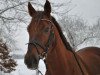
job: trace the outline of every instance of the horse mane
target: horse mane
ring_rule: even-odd
[[[55,25],[57,28],[59,32],[61,38],[66,48],[71,51],[73,50],[69,43],[68,41],[67,43],[67,40],[65,36],[62,31],[61,27],[60,26],[54,17],[52,17],[52,20]]]

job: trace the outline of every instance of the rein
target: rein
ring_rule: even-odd
[[[38,40],[34,40],[26,44],[33,45],[34,45],[38,53],[39,57],[40,60],[41,58],[44,62],[46,66],[47,69],[47,65],[45,61],[47,57],[47,54],[51,44],[52,44],[52,40],[56,37],[54,37],[54,32],[51,30],[50,29],[50,34],[48,39],[46,45],[44,45],[39,41]],[[84,75],[84,72],[78,60],[77,56],[73,50],[71,50],[73,54],[78,65],[82,73],[82,75]],[[53,25],[55,24],[49,20],[45,19],[41,19],[42,21],[46,21],[51,23]],[[38,47],[39,47],[44,50],[42,53],[40,53]],[[37,72],[41,74],[42,75],[43,75],[41,71],[37,69]],[[51,29],[52,29],[53,26],[51,26]]]
[[[48,39],[45,45],[43,45],[40,41],[36,40],[34,40],[26,44],[33,45],[34,45],[37,51],[39,58],[40,60],[41,58],[44,62],[46,66],[47,69],[47,65],[45,59],[46,61],[48,51],[50,47],[51,43],[52,45],[52,41],[55,37],[54,36],[54,32],[52,30],[53,26],[51,26],[50,34]],[[42,21],[46,21],[52,23],[50,24],[55,25],[49,20],[45,19],[41,19]],[[45,52],[40,53],[38,47],[42,48],[44,51]],[[38,69],[36,69],[38,74],[41,73],[39,74],[43,75],[41,71]]]

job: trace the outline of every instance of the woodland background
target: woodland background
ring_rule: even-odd
[[[34,0],[0,0],[0,71],[0,75],[7,75],[5,74],[11,75],[15,75],[15,73],[14,72],[10,73],[12,71],[16,69],[17,75],[23,75],[20,73],[25,73],[20,71],[24,69],[22,68],[25,68],[25,64],[23,67],[23,60],[24,54],[21,54],[27,52],[23,50],[28,48],[26,47],[28,46],[22,46],[22,44],[25,45],[28,41],[27,27],[30,22],[31,18],[28,14],[27,5],[29,1],[31,2],[34,7],[38,10],[43,10],[43,6],[45,2],[46,1]],[[77,14],[73,15],[69,15],[72,10],[77,6],[73,4],[72,5],[73,0],[67,0],[63,2],[58,2],[58,3],[51,1],[52,9],[52,15],[54,16],[61,26],[64,33],[67,39],[74,50],[77,50],[84,47],[89,46],[95,46],[100,47],[100,18],[99,16],[96,22],[90,25],[87,20],[86,20],[82,17]],[[29,73],[31,74],[29,75],[36,73],[33,71]],[[46,66],[44,66],[40,67],[42,68]],[[43,65],[43,62],[41,62],[42,64]],[[13,62],[13,65],[9,65],[12,64]],[[23,39],[24,37],[24,40],[22,40]],[[9,73],[4,73],[7,72]],[[5,65],[6,63],[6,67]],[[21,37],[21,40],[20,39]],[[5,55],[7,56],[4,56]],[[27,71],[27,68],[26,69]]]

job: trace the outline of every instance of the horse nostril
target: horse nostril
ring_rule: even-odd
[[[32,57],[28,57],[24,59],[24,63],[26,64],[29,69],[37,69],[38,67],[39,60],[35,59],[37,58]]]

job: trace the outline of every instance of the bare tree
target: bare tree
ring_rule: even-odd
[[[45,1],[41,2],[38,1],[40,0],[3,0],[1,1],[0,2],[0,8],[1,6],[0,11],[0,38],[2,38],[6,41],[8,45],[14,49],[16,48],[16,41],[15,39],[17,35],[18,37],[18,31],[20,32],[22,28],[24,28],[25,26],[25,29],[27,24],[28,26],[29,18],[27,11],[27,5],[29,1],[38,9],[44,8],[43,7],[44,4],[42,4],[46,2]],[[52,13],[60,16],[64,14],[69,12],[72,8],[69,8],[70,4],[71,4],[71,0],[69,1],[68,1],[60,3],[52,3],[51,1],[52,9]],[[58,9],[60,9],[63,8],[63,10],[59,10],[58,12]]]
[[[94,38],[93,37],[91,33],[93,33],[91,31],[91,27],[86,24],[88,24],[87,21],[86,21],[83,19],[76,16],[72,17],[73,16],[65,16],[67,17],[64,16],[59,22],[61,23],[62,27],[67,34],[67,35],[69,39],[69,41],[71,45],[73,48],[73,49],[77,49],[77,46],[84,43],[86,41],[90,38]]]
[[[98,18],[97,23],[93,25],[93,28],[92,26],[91,30],[92,32],[93,30],[92,35],[98,37],[96,38],[100,38],[100,18]]]
[[[17,36],[16,33],[17,30],[21,28],[19,28],[20,26],[19,25],[23,24],[25,20],[26,23],[24,16],[25,18],[24,14],[25,16],[25,12],[24,9],[21,9],[25,7],[23,5],[28,1],[22,1],[22,2],[18,0],[3,0],[1,1],[0,2],[0,8],[1,6],[0,11],[0,38],[4,39],[5,41],[5,43],[6,41],[8,45],[14,49],[16,48],[16,43],[14,42],[16,42],[14,38]],[[19,14],[22,13],[23,12],[23,14]]]

